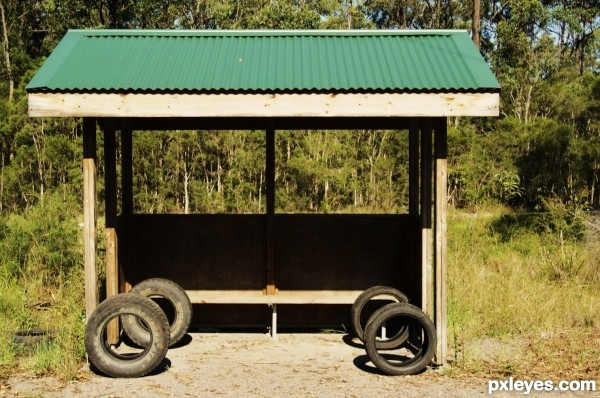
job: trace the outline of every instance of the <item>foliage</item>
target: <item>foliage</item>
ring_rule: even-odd
[[[0,300],[0,365],[16,363],[40,373],[55,372],[67,378],[74,376],[83,355],[84,305],[82,286],[83,280],[82,254],[77,219],[81,209],[74,198],[52,193],[47,195],[43,204],[39,203],[26,210],[23,214],[16,214],[0,219]],[[28,330],[33,328],[49,330],[51,339],[32,346],[13,344],[12,337],[16,330]]]
[[[469,245],[450,262],[466,266],[454,277],[452,315],[465,336],[498,335],[536,328],[591,324],[598,297],[587,289],[576,289],[577,283],[589,284],[598,282],[598,246],[583,259],[580,246],[590,242],[584,211],[600,209],[600,13],[596,0],[529,0],[495,1],[481,3],[481,51],[501,82],[501,119],[452,118],[449,122],[449,199],[455,207],[471,209],[500,205],[516,208],[518,214],[502,216],[488,225],[458,223],[465,230],[451,245]],[[24,87],[69,28],[218,29],[326,29],[471,28],[475,1],[303,0],[0,0],[2,53],[0,59],[0,307],[0,367],[15,360],[41,371],[53,370],[71,376],[82,354],[81,246],[79,228],[81,185],[81,121],[70,119],[29,119]],[[134,204],[136,213],[262,213],[265,209],[264,132],[249,131],[192,131],[134,132]],[[407,132],[361,130],[357,131],[278,131],[276,143],[276,204],[278,212],[405,212],[407,204]],[[25,327],[50,327],[53,318],[64,320],[64,326],[50,345],[38,347],[37,354],[16,349],[6,336],[12,330]],[[98,133],[98,190],[102,201],[104,169],[101,137]],[[479,281],[477,286],[497,286],[492,299],[457,278]],[[568,311],[578,300],[593,304],[576,313]],[[570,314],[561,319],[532,311],[540,306],[552,314]],[[51,302],[48,310],[38,310],[31,304],[41,300]]]
[[[80,207],[72,198],[62,197],[54,192],[46,198],[45,202],[27,210],[22,215],[16,214],[11,215],[0,227],[0,248],[3,254],[0,260],[0,265],[8,278],[17,278],[27,283],[36,283],[47,287],[60,285],[62,279],[81,264],[78,236],[79,229],[75,216],[80,211]]]
[[[520,377],[555,376],[579,378],[594,378],[598,367],[600,325],[597,318],[600,303],[598,265],[588,260],[599,250],[598,240],[569,239],[555,231],[537,232],[528,227],[528,223],[535,222],[536,214],[516,214],[503,209],[488,208],[477,213],[452,212],[448,223],[449,289],[449,342],[454,351],[454,365],[465,372]],[[568,349],[563,345],[568,342]]]
[[[455,205],[471,207],[493,202],[531,209],[540,208],[545,198],[556,198],[570,206],[600,208],[600,132],[599,128],[600,98],[598,67],[598,9],[590,2],[522,0],[510,2],[490,2],[482,5],[482,54],[488,59],[502,84],[501,99],[502,119],[495,124],[475,119],[455,119],[450,130],[450,198]],[[23,87],[68,28],[171,28],[282,29],[413,28],[471,28],[471,3],[413,1],[399,2],[376,0],[324,0],[312,1],[284,0],[202,1],[70,0],[52,1],[28,0],[6,3],[7,39],[4,54],[12,62],[0,64],[0,72],[11,79],[0,81],[0,115],[0,139],[2,173],[0,179],[0,212],[7,214],[20,211],[42,201],[46,192],[59,186],[71,196],[78,193],[81,130],[78,121],[27,119]],[[151,212],[251,212],[263,209],[264,191],[263,154],[255,150],[260,142],[254,133],[227,133],[227,140],[214,132],[152,133],[134,141],[140,173],[136,174],[136,209]],[[349,211],[372,210],[397,211],[405,207],[405,199],[392,196],[406,191],[398,164],[405,158],[404,147],[388,140],[377,166],[368,154],[357,152],[356,132],[339,136],[315,131],[312,138],[333,140],[324,146],[338,149],[333,158],[311,153],[310,135],[296,140],[288,149],[287,133],[282,133],[279,164],[278,180],[286,190],[277,194],[287,211]],[[14,92],[9,99],[8,82],[14,83]],[[396,182],[393,188],[382,185],[384,180]],[[399,158],[395,166],[382,164]],[[368,183],[354,181],[363,175]],[[237,155],[245,160],[238,165]]]

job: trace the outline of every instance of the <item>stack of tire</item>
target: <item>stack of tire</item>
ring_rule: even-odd
[[[363,342],[368,356],[372,363],[382,372],[389,375],[413,375],[422,372],[433,360],[436,344],[436,334],[434,325],[428,316],[419,308],[409,303],[406,295],[397,289],[384,286],[376,286],[366,290],[357,297],[351,309],[351,319],[356,336]]]
[[[192,319],[192,305],[185,291],[177,283],[161,278],[154,278],[145,280],[134,286],[130,293],[119,294],[106,299],[95,310],[88,319],[85,334],[85,345],[89,361],[100,371],[108,376],[128,378],[144,376],[157,368],[164,359],[168,349],[178,343],[186,334]],[[123,330],[117,345],[107,339],[109,324],[118,320]],[[127,341],[127,345],[121,342]]]

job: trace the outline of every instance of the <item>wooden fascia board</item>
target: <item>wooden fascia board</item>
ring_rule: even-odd
[[[29,116],[34,117],[392,117],[499,116],[499,93],[377,93],[355,94],[142,94],[136,93],[126,94],[104,93],[28,93]]]

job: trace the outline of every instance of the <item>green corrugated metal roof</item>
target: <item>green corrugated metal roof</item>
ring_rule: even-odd
[[[27,86],[28,92],[350,92],[418,92],[463,91],[495,92],[499,90],[499,84],[465,31],[213,31],[87,30],[70,30]]]

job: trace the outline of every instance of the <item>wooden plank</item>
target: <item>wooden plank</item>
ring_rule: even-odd
[[[269,128],[266,132],[266,179],[266,208],[267,226],[266,243],[267,247],[266,252],[267,256],[266,261],[266,285],[265,294],[271,295],[276,293],[276,276],[275,238],[275,131]]]
[[[122,231],[120,231],[122,247],[123,252],[120,258],[124,261],[119,270],[122,275],[122,282],[120,288],[120,292],[126,292],[130,290],[131,286],[129,282],[134,276],[134,271],[132,265],[132,234],[133,228],[132,224],[133,206],[133,184],[132,143],[133,135],[131,130],[126,122],[122,122],[119,127],[121,130],[120,139],[121,137],[121,211],[124,219]]]
[[[117,183],[116,162],[116,137],[115,133],[114,122],[104,123],[104,150],[105,172],[105,248],[106,298],[119,294],[118,240],[116,230],[117,214],[117,191],[116,187]],[[107,340],[109,345],[116,345],[119,341],[119,324],[118,320],[112,320],[107,327]]]
[[[115,228],[117,219],[117,183],[116,160],[116,139],[114,123],[106,123],[104,126],[104,150],[105,172],[105,226],[108,228]]]
[[[432,233],[432,222],[431,218],[432,204],[432,132],[431,119],[421,119],[421,126],[421,202],[422,254],[421,260],[422,262],[421,282],[422,290],[422,310],[432,317],[433,314],[433,267],[431,255]]]
[[[386,93],[276,94],[178,94],[105,93],[30,93],[28,96],[30,117],[91,117],[250,117],[254,116],[267,117],[290,117],[403,116],[436,117],[443,116],[499,116],[499,93]]]
[[[217,117],[155,117],[147,118],[130,117],[117,119],[117,129],[121,129],[120,125],[125,124],[132,130],[234,130],[238,129],[255,130],[266,130],[270,128],[277,130],[300,130],[315,129],[338,130],[371,129],[403,130],[410,127],[410,118],[406,117],[306,117],[299,118],[281,117],[229,117],[225,118]]]
[[[84,258],[86,313],[87,320],[99,303],[98,289],[97,240],[96,227],[97,223],[96,176],[96,120],[89,118],[83,118],[83,163],[84,217]]]
[[[276,294],[266,296],[262,290],[185,290],[193,304],[264,304],[268,305],[279,304],[353,304],[356,298],[363,290],[332,291],[328,290],[292,291],[278,290]]]
[[[122,201],[122,215],[129,215],[133,214],[133,181],[132,150],[132,130],[126,125],[121,125],[121,152],[122,158],[121,171],[122,181],[121,179]]]
[[[132,244],[134,264],[134,278],[129,280],[134,284],[148,278],[157,277],[167,278],[181,285],[184,289],[197,290],[265,290],[266,260],[266,219],[265,214],[136,214],[133,217]]]
[[[435,214],[435,308],[435,321],[437,336],[436,359],[437,363],[441,365],[445,365],[447,361],[447,177],[447,122],[445,118],[435,120]]]
[[[419,212],[419,118],[411,118],[409,133],[409,215],[418,216]]]
[[[106,294],[107,298],[117,295],[119,292],[119,276],[117,254],[118,251],[117,236],[115,228],[106,228],[105,234],[106,234],[105,270],[106,274]],[[120,327],[118,319],[115,319],[107,325],[107,343],[110,345],[116,345],[119,341]]]

